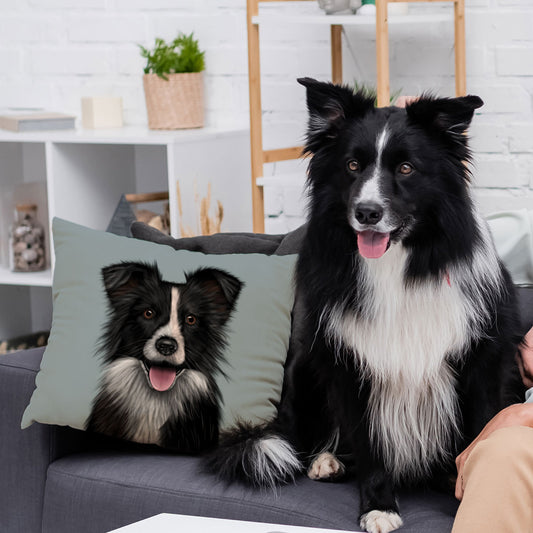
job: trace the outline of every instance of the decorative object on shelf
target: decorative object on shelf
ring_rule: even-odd
[[[16,132],[24,132],[50,130],[57,130],[74,129],[75,125],[75,116],[60,113],[39,111],[40,112],[26,112],[8,113],[0,116],[0,128]]]
[[[169,45],[161,38],[156,39],[154,49],[151,51],[140,45],[141,55],[147,59],[143,80],[148,117],[148,124],[150,129],[182,129],[204,127],[204,96],[203,73],[205,66],[204,52],[200,50],[198,42],[192,34],[188,35],[181,33]]]
[[[324,10],[327,15],[346,10],[353,9],[353,6],[351,5],[354,1],[360,4],[360,0],[318,0],[319,7]]]
[[[106,231],[120,236],[132,237],[130,228],[132,223],[136,221],[143,222],[167,235],[170,235],[170,213],[168,200],[169,196],[167,191],[162,192],[122,194],[107,228]],[[165,201],[162,214],[148,209],[138,209],[133,205]]]
[[[18,204],[15,210],[15,219],[10,231],[10,270],[17,272],[32,272],[44,270],[46,267],[46,262],[44,240],[44,228],[36,218],[37,208],[36,204]]]
[[[135,210],[136,220],[154,228],[167,235],[170,235],[170,213],[169,204],[167,201],[163,206],[163,212],[160,214],[148,209],[139,209]],[[126,195],[127,200],[130,195]]]
[[[123,106],[121,97],[103,96],[97,97],[82,97],[82,127],[88,129],[113,128],[121,128],[123,125],[123,116],[122,112]]]
[[[352,0],[351,4],[359,4],[359,6],[352,5],[352,10],[360,15],[376,15],[376,9],[375,0],[361,0],[360,2],[356,0]]]
[[[355,14],[362,15],[367,15],[376,16],[376,0],[350,0],[350,7]],[[404,15],[408,13],[408,2],[395,2],[397,1],[387,3],[387,11],[388,15]]]
[[[180,234],[181,237],[191,237],[201,235],[212,235],[221,232],[221,226],[224,215],[223,203],[217,199],[215,210],[211,216],[209,212],[211,208],[211,182],[208,183],[207,196],[200,198],[197,188],[197,184],[195,182],[194,202],[196,207],[197,221],[197,230],[183,223],[184,216],[182,202],[182,197],[179,182],[177,182],[176,186]]]
[[[0,340],[0,355],[3,355],[17,351],[46,346],[48,341],[50,331],[40,331],[38,332],[3,340]]]

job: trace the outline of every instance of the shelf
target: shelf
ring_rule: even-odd
[[[28,272],[20,273],[12,272],[6,268],[0,266],[0,285],[32,286],[39,287],[52,287],[52,273],[50,269],[38,272]]]
[[[333,25],[350,26],[370,26],[374,27],[376,23],[376,18],[372,15],[358,15],[348,14],[326,15],[322,13],[312,14],[294,14],[281,13],[277,14],[263,14],[252,17],[252,23],[259,25],[267,24],[272,25],[292,24],[307,25],[316,25],[329,26]],[[438,23],[445,22],[449,23],[454,19],[452,14],[409,14],[405,15],[390,15],[388,18],[389,25],[395,26]]]
[[[63,130],[50,130],[34,132],[13,132],[5,130],[0,130],[0,142],[21,142],[25,143],[46,142],[80,144],[119,144],[166,145],[178,142],[203,141],[229,135],[241,133],[248,130],[248,128],[236,126],[232,128],[209,127],[194,129],[165,131],[167,130],[156,131],[143,127],[126,127],[114,129],[107,129],[91,130],[85,129]]]
[[[305,171],[300,173],[280,174],[275,176],[263,177],[257,178],[256,183],[258,186],[267,187],[305,187],[306,178]]]
[[[202,199],[210,198],[224,206],[223,231],[251,231],[249,129],[241,124],[234,124],[223,127],[208,127],[195,129],[154,131],[144,127],[90,130],[86,129],[52,130],[22,133],[0,130],[0,235],[2,257],[8,257],[6,237],[15,203],[36,203],[39,207],[39,220],[46,229],[47,256],[53,264],[53,236],[50,231],[51,221],[55,216],[98,230],[105,230],[123,193],[167,192],[170,219],[173,236],[178,237],[181,227],[197,232]],[[35,273],[15,273],[10,271],[5,260],[5,266],[0,266],[0,338],[11,338],[31,332],[50,328],[52,313],[51,289],[53,282],[52,269]],[[154,206],[154,210],[162,210],[161,206]],[[183,204],[178,203],[178,198],[183,198]]]

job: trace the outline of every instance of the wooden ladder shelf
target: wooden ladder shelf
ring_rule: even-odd
[[[298,146],[272,150],[263,150],[262,131],[261,83],[260,62],[260,46],[259,23],[253,20],[259,15],[259,3],[276,2],[317,1],[315,0],[247,0],[248,58],[249,80],[251,163],[253,219],[254,232],[264,233],[264,218],[263,189],[256,181],[263,176],[263,164],[289,160],[300,158],[302,147]],[[431,2],[440,1],[453,2],[454,8],[455,83],[457,96],[466,95],[465,27],[465,0],[376,0],[376,53],[377,75],[377,102],[380,107],[388,105],[390,96],[389,77],[389,50],[388,3],[401,2]],[[333,83],[342,83],[342,24],[334,23],[331,26],[331,79]]]

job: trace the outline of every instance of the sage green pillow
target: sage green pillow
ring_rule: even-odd
[[[155,265],[165,283],[185,283],[185,275],[204,267],[222,270],[241,282],[242,286],[232,313],[226,324],[227,345],[222,354],[222,372],[217,374],[216,381],[221,392],[222,404],[221,429],[231,427],[237,419],[256,423],[273,419],[281,393],[284,365],[288,348],[291,325],[291,312],[294,298],[293,277],[296,255],[278,256],[251,254],[206,255],[199,252],[177,251],[167,246],[118,236],[90,229],[59,219],[53,219],[53,234],[56,260],[53,284],[53,319],[50,337],[36,381],[36,388],[23,415],[22,428],[28,427],[32,422],[70,426],[79,429],[85,429],[98,391],[104,363],[101,356],[102,337],[109,319],[110,303],[103,280],[102,269],[111,265],[134,263]]]

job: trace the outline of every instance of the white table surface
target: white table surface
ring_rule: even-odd
[[[317,528],[313,528],[262,523],[201,517],[173,514],[160,514],[152,517],[115,530],[109,533],[220,533],[354,533],[345,531]]]

